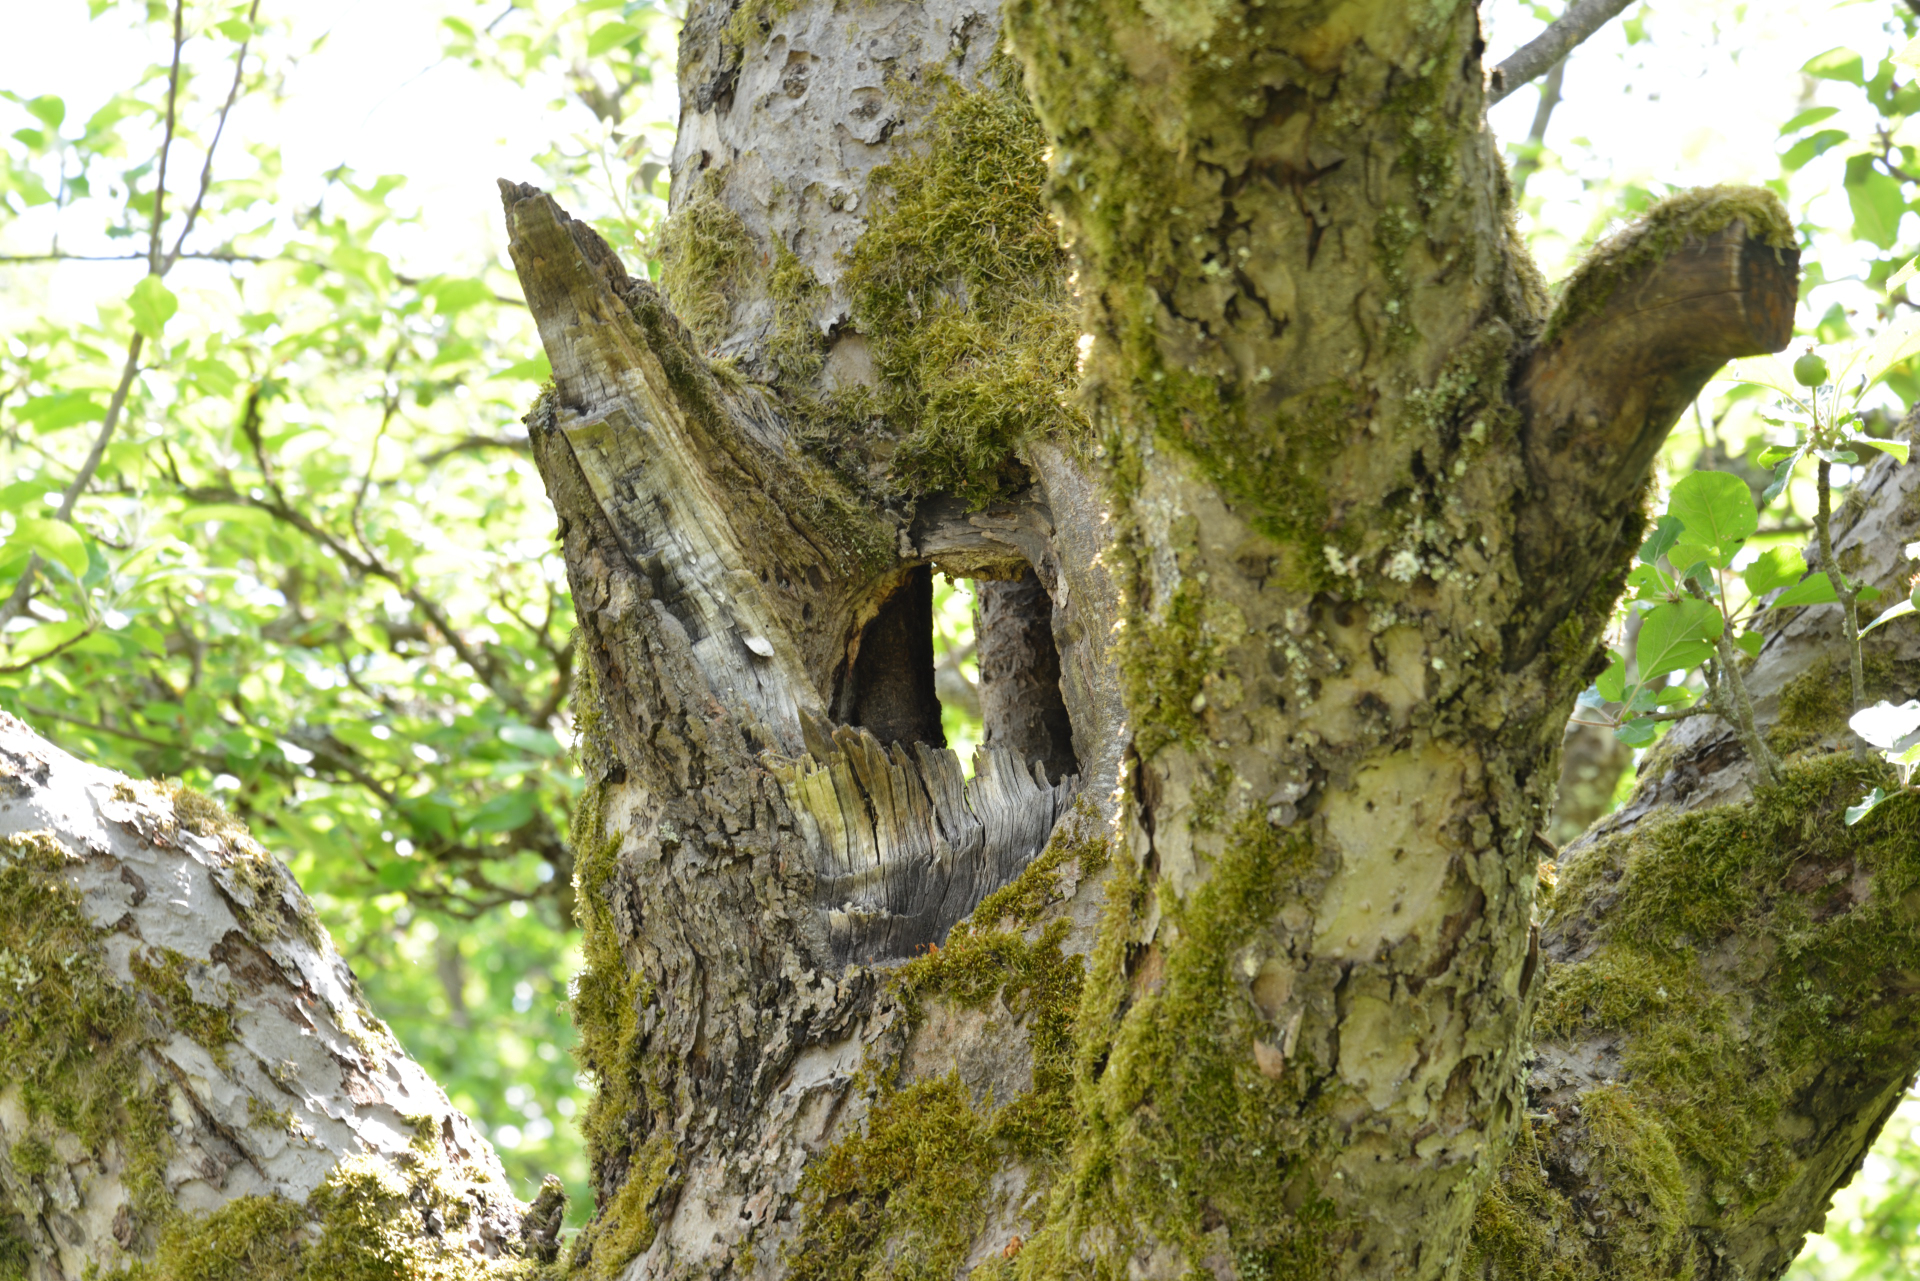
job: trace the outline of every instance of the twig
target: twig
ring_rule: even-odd
[[[1817,467],[1817,487],[1818,503],[1816,530],[1822,566],[1828,575],[1842,609],[1842,627],[1849,649],[1851,688],[1851,711],[1859,711],[1865,700],[1863,664],[1857,618],[1854,607],[1858,591],[1842,570],[1834,554],[1831,533],[1831,505],[1830,464],[1821,460]]]
[[[1488,106],[1497,103],[1517,89],[1546,73],[1569,53],[1630,5],[1634,0],[1574,0],[1563,15],[1538,36],[1502,61],[1490,72],[1488,84]]]
[[[244,63],[250,43],[250,34],[248,40],[242,41],[235,59],[234,74],[229,92],[221,109],[213,136],[207,147],[196,196],[189,209],[172,251],[157,270],[158,274],[165,274],[181,256],[185,242],[197,220],[210,189],[214,156],[243,81]],[[247,20],[250,26],[257,16],[258,0],[254,0],[248,11]]]
[[[74,636],[43,652],[21,662],[0,666],[0,674],[12,674],[26,670],[73,647],[93,634],[96,629],[92,627],[87,627]]]
[[[150,274],[159,275],[164,273],[161,249],[168,162],[176,127],[177,103],[181,56],[185,41],[183,25],[185,0],[177,0],[174,8],[173,43],[164,131],[158,160],[153,214],[151,219],[148,257]]]

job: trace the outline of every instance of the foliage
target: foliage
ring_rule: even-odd
[[[295,868],[369,992],[410,1050],[491,1133],[525,1196],[548,1169],[565,1173],[586,1212],[563,989],[572,968],[569,818],[578,784],[568,767],[571,611],[550,515],[517,420],[549,369],[497,253],[436,274],[410,273],[398,253],[419,230],[400,175],[288,173],[275,128],[292,66],[321,54],[306,12],[221,0],[141,5],[93,0],[101,40],[140,39],[152,54],[145,74],[106,93],[75,69],[0,95],[0,311],[0,595],[0,704],[83,757],[139,775],[180,777],[222,800]],[[632,123],[672,38],[672,16],[650,4],[529,4],[503,15],[448,0],[441,53],[525,92],[585,103],[598,127],[548,151],[546,181],[629,250],[649,233],[663,210],[662,166]],[[89,316],[60,304],[75,289],[100,298]]]

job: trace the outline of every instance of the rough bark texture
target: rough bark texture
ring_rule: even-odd
[[[1750,764],[1726,727],[1710,717],[1683,723],[1645,760],[1633,798],[1564,854],[1542,904],[1545,993],[1535,1024],[1528,1130],[1482,1212],[1479,1249],[1490,1276],[1773,1277],[1785,1270],[1906,1090],[1920,1057],[1912,978],[1920,965],[1919,871],[1911,801],[1849,829],[1840,813],[1889,774],[1854,757],[1839,606],[1800,608],[1774,624],[1747,677],[1769,743],[1788,759],[1779,787],[1755,790]],[[1914,572],[1902,549],[1920,536],[1920,470],[1877,463],[1854,497],[1852,527],[1835,550],[1852,577],[1904,595]],[[1894,625],[1868,638],[1869,698],[1902,701],[1920,692],[1920,633]]]
[[[1486,126],[1477,18],[1470,4],[1174,5],[1155,0],[1016,0],[1004,17],[987,3],[717,0],[689,5],[682,50],[683,114],[658,288],[535,188],[502,182],[510,248],[556,375],[528,419],[560,528],[580,622],[582,799],[573,834],[586,964],[576,990],[597,1214],[562,1267],[598,1278],[1640,1277],[1776,1275],[1920,1058],[1905,1002],[1920,946],[1906,903],[1920,876],[1897,810],[1844,830],[1836,815],[1873,772],[1835,752],[1828,607],[1804,612],[1770,639],[1753,677],[1790,762],[1779,790],[1750,795],[1733,742],[1704,719],[1678,729],[1648,766],[1635,802],[1543,879],[1537,867],[1564,727],[1640,531],[1648,464],[1674,418],[1723,359],[1783,344],[1794,298],[1793,230],[1771,195],[1740,189],[1686,193],[1595,251],[1552,306],[1511,233],[1504,175]],[[927,615],[932,572],[983,579],[981,704],[991,733],[972,773],[941,743]],[[1905,516],[1868,515],[1856,532],[1861,577],[1892,584]],[[1914,507],[1878,472],[1875,513]],[[1905,682],[1904,651],[1883,651],[1876,681]]]
[[[502,1275],[523,1269],[522,1212],[490,1147],[371,1012],[290,874],[211,801],[81,764],[9,717],[0,717],[0,1214],[0,1272],[45,1281],[131,1266],[142,1277],[239,1276],[249,1269],[275,1276]]]
[[[1462,1266],[1480,1201],[1523,1113],[1535,854],[1561,731],[1641,523],[1639,499],[1659,439],[1721,360],[1784,344],[1795,285],[1791,227],[1764,192],[1692,193],[1596,253],[1553,312],[1509,230],[1503,173],[1485,126],[1476,14],[1466,5],[1288,11],[1021,2],[1008,16],[1039,120],[994,52],[999,16],[984,6],[695,5],[682,44],[683,113],[661,297],[535,190],[504,186],[513,251],[557,377],[529,422],[565,534],[590,670],[582,892],[591,967],[580,988],[586,1060],[604,1084],[589,1124],[602,1210],[583,1257],[602,1275],[1215,1275],[1444,1276]],[[923,604],[928,566],[986,579],[981,694],[990,740],[972,785],[939,743]],[[1038,203],[1049,145],[1052,194],[1072,242],[1089,336],[1075,347],[1065,263]]]

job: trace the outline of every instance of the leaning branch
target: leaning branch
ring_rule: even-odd
[[[1574,0],[1562,17],[1495,67],[1489,75],[1488,106],[1497,103],[1523,85],[1545,74],[1573,50],[1631,4],[1634,0]]]

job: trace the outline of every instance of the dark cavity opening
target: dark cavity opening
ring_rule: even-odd
[[[936,580],[930,567],[913,569],[865,630],[851,672],[841,691],[839,721],[869,729],[882,743],[925,743],[956,748],[966,774],[973,774],[972,745],[1009,749],[1026,765],[1040,763],[1050,783],[1080,772],[1073,746],[1072,727],[1061,687],[1061,665],[1054,638],[1052,600],[1031,569],[1013,580]]]
[[[930,567],[914,568],[863,631],[852,669],[842,688],[836,720],[868,729],[881,743],[926,743],[943,748],[946,744],[935,687],[933,634],[932,630],[933,576]]]
[[[976,617],[980,703],[987,747],[1006,747],[1027,763],[1040,762],[1050,783],[1079,772],[1072,741],[1072,727],[1061,689],[1061,666],[1053,634],[1051,598],[1030,568],[1019,580],[985,581],[978,583]]]

